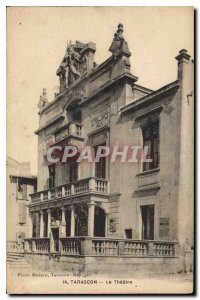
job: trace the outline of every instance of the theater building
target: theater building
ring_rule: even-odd
[[[171,82],[155,91],[137,84],[138,78],[131,73],[130,57],[131,53],[123,32],[123,25],[119,24],[110,47],[110,57],[99,65],[95,63],[96,44],[77,42],[68,44],[66,52],[56,73],[60,83],[60,89],[52,101],[48,102],[45,88],[39,100],[39,127],[35,133],[38,137],[38,181],[37,192],[31,194],[31,203],[28,208],[31,218],[30,236],[26,241],[26,257],[32,262],[36,259],[41,259],[49,266],[56,261],[63,262],[61,268],[69,268],[69,260],[76,265],[102,270],[111,264],[113,268],[119,266],[145,268],[145,264],[149,266],[149,270],[160,263],[160,270],[171,271],[191,269],[191,258],[193,247],[193,216],[194,212],[193,197],[193,117],[194,111],[193,62],[186,50],[180,50],[174,60],[177,65],[177,80]],[[99,146],[107,146],[111,148],[117,145],[122,152],[124,146],[148,146],[147,156],[152,162],[137,161],[133,163],[116,161],[112,162],[109,157],[103,157],[97,162],[82,161],[78,164],[77,159],[69,159],[65,162],[52,163],[48,161],[47,152],[50,147],[72,145],[77,148],[77,158],[85,146],[91,146],[96,152]],[[58,158],[60,154],[55,151],[54,158]]]

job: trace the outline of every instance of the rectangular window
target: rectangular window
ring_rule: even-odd
[[[143,162],[143,171],[154,169],[159,167],[159,121],[157,121],[147,125],[142,128],[143,138],[143,147],[146,146],[148,147],[148,150],[146,158],[148,159],[152,159],[152,162]]]
[[[48,167],[49,169],[49,188],[51,188],[55,187],[55,165],[52,165]]]
[[[48,216],[47,212],[45,212],[43,217],[44,219],[44,237],[48,237]]]
[[[37,237],[37,213],[33,213],[32,216],[32,224],[33,228],[32,226],[33,231],[32,236],[33,238]]]
[[[106,178],[106,159],[105,157],[101,157],[98,162],[95,162],[95,177],[100,178]],[[97,150],[99,146],[106,146],[106,143],[104,143],[102,144],[97,146],[96,145],[94,149],[95,151],[95,158],[96,156]]]
[[[154,238],[154,205],[144,205],[146,206],[141,206],[141,210],[142,228],[142,239],[153,240]]]
[[[81,112],[80,111],[76,111],[72,116],[72,121],[80,124],[81,122]]]
[[[18,195],[18,199],[27,199],[27,185],[24,181],[24,179],[20,178],[18,180],[17,191]]]
[[[73,162],[69,164],[69,182],[73,182],[78,180],[78,163],[74,162]]]
[[[125,234],[126,238],[131,239],[132,239],[132,229],[125,229]]]

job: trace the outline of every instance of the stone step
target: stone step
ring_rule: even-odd
[[[18,266],[29,266],[29,264],[25,262],[19,262],[21,263],[13,262],[8,262],[9,265]]]
[[[7,251],[7,254],[16,255],[24,255],[24,252],[17,252],[11,251]]]
[[[7,257],[7,263],[9,267],[10,268],[14,268],[18,269],[16,268],[20,269],[24,268],[28,269],[26,268],[31,268],[31,267],[24,258],[25,257]]]
[[[7,257],[24,257],[24,253],[19,253],[15,252],[17,253],[13,252],[7,252]]]
[[[17,258],[11,257],[7,257],[7,261],[17,262],[24,261],[24,258]]]
[[[24,257],[24,253],[16,252],[7,252],[7,263],[9,268],[12,269],[31,269],[31,267],[27,262]]]
[[[16,265],[10,264],[9,267],[11,269],[15,268],[16,269],[23,269],[21,268],[25,269],[23,268],[27,269],[31,269],[32,268],[28,265]]]

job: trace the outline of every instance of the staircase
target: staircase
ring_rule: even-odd
[[[24,257],[24,253],[16,252],[7,252],[7,264],[10,269],[24,269],[28,270],[29,268],[31,271],[31,266],[27,263]]]

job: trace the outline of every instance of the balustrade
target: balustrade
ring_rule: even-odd
[[[38,238],[40,239],[35,239],[35,249],[36,251],[34,252],[43,253],[49,253],[50,245],[50,243],[49,238]]]
[[[111,241],[97,240],[93,240],[92,243],[92,253],[98,256],[99,255],[106,255],[117,256],[118,254],[118,241]]]
[[[103,193],[107,192],[107,186],[108,182],[107,180],[99,179],[95,179],[95,188],[97,192],[103,192]]]
[[[74,182],[75,183],[70,183],[60,186],[56,187],[52,189],[39,192],[32,194],[31,195],[32,204],[33,203],[57,199],[65,197],[69,197],[69,196],[88,192],[92,191],[100,193],[108,193],[108,180],[104,179],[92,178],[86,178],[88,179],[84,179]]]
[[[64,238],[60,238],[57,242],[60,242],[60,248],[59,246],[60,255],[66,255],[70,256],[77,255],[101,256],[136,257],[173,257],[177,256],[175,249],[178,244],[177,242],[157,241],[138,240],[116,239],[103,238],[85,237],[68,237]],[[34,238],[32,239],[25,239],[25,252],[44,253],[50,253],[50,238]]]
[[[124,251],[124,255],[134,255],[132,256],[137,255],[146,256],[148,252],[148,242],[140,241],[142,242],[136,241],[127,241],[126,243],[125,241]]]
[[[76,124],[75,127],[76,131],[76,135],[80,137],[82,136],[82,125],[78,124]]]
[[[157,256],[174,256],[175,254],[175,249],[174,244],[160,242],[156,242],[155,244],[154,242],[154,255]]]
[[[74,184],[74,192],[75,194],[84,193],[89,191],[89,181],[87,178],[86,180],[82,180],[78,181],[75,183]]]
[[[32,203],[36,203],[41,201],[41,194],[42,193],[38,192],[31,195],[31,201]]]
[[[81,253],[81,240],[72,238],[66,238],[68,239],[63,238],[62,240],[62,238],[60,239],[61,243],[61,253],[64,255],[80,255]]]
[[[61,128],[55,134],[55,141],[57,142],[71,135],[79,137],[83,137],[82,130],[82,125],[77,123],[72,123],[74,122],[67,124]]]

